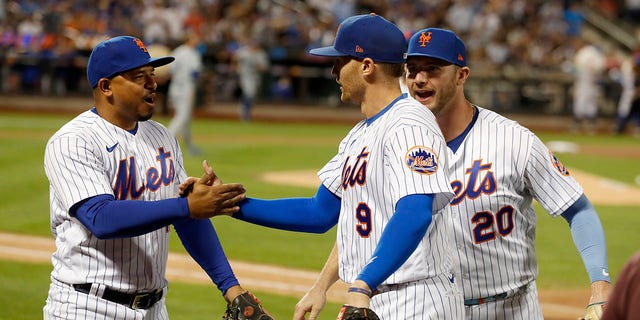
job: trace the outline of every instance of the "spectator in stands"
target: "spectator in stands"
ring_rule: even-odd
[[[640,0],[626,0],[625,2],[628,21],[632,23],[637,26],[640,24]]]

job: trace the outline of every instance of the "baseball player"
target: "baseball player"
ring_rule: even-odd
[[[150,119],[153,113],[156,85],[153,68],[173,62],[173,57],[151,58],[141,40],[129,36],[120,36],[103,41],[92,50],[87,67],[87,76],[93,91],[95,105],[66,124],[53,135],[46,145],[44,167],[50,186],[50,206],[51,228],[57,248],[52,257],[53,268],[50,287],[44,310],[44,319],[168,319],[165,301],[167,282],[165,275],[171,224],[189,253],[207,273],[229,303],[230,312],[248,296],[256,310],[262,310],[249,293],[242,289],[232,271],[209,218],[215,213],[232,213],[238,210],[237,202],[245,197],[245,190],[241,184],[223,184],[204,161],[205,175],[192,186],[192,191],[178,198],[179,185],[186,177],[181,150],[174,136],[162,125]]]
[[[615,133],[620,134],[624,133],[628,122],[633,119],[634,125],[634,135],[640,137],[640,49],[637,49],[633,54],[622,62],[621,69],[621,81],[622,91],[618,102]]]
[[[168,91],[168,98],[175,112],[173,118],[168,126],[169,131],[175,136],[180,136],[189,153],[195,155],[201,154],[199,148],[194,145],[191,138],[191,120],[196,100],[196,87],[202,67],[202,58],[196,47],[200,42],[200,38],[195,32],[191,32],[187,37],[184,43],[173,50],[171,54],[177,60],[169,66],[169,72],[171,76]]]
[[[599,84],[599,80],[602,76],[606,66],[606,57],[596,46],[578,37],[579,47],[574,57],[575,79],[573,93],[573,112],[575,129],[580,131],[585,123],[587,124],[587,132],[592,134],[596,130],[598,106],[598,100],[601,89]]]
[[[341,88],[343,102],[358,104],[366,118],[357,124],[340,143],[337,153],[318,173],[322,183],[314,197],[270,200],[250,199],[243,201],[235,218],[275,228],[309,232],[325,232],[337,223],[339,278],[350,284],[345,305],[338,318],[353,319],[360,313],[371,319],[429,319],[459,319],[463,313],[462,298],[451,274],[449,215],[444,208],[452,198],[447,172],[447,156],[446,145],[431,112],[401,92],[398,79],[402,73],[406,41],[401,30],[380,15],[354,15],[344,20],[339,27],[333,46],[310,50],[310,54],[335,57],[332,73]]]
[[[261,87],[264,73],[269,69],[269,60],[267,52],[263,49],[258,39],[252,39],[248,37],[242,37],[240,41],[240,47],[232,54],[232,63],[238,76],[241,98],[240,114],[242,122],[251,122],[251,110]]]
[[[464,84],[470,72],[466,62],[466,50],[462,41],[450,30],[430,28],[416,32],[409,40],[407,63],[407,86],[412,96],[433,111],[447,143],[449,154],[450,182],[455,194],[450,206],[453,225],[453,242],[456,248],[456,279],[460,279],[464,293],[465,315],[467,319],[543,319],[535,284],[537,269],[535,253],[535,228],[536,216],[531,203],[534,198],[553,216],[561,216],[569,222],[574,241],[581,255],[592,283],[589,309],[601,308],[611,289],[604,234],[597,214],[578,184],[560,162],[533,133],[515,122],[486,109],[471,104],[464,95]],[[326,290],[335,282],[335,248],[315,284],[297,305],[294,319],[304,319],[305,313],[310,312],[313,319],[324,306]]]
[[[532,204],[535,198],[552,217],[562,216],[569,223],[575,244],[579,251],[592,283],[591,303],[604,303],[611,288],[608,268],[604,233],[597,213],[584,194],[582,188],[562,164],[535,134],[517,123],[486,109],[471,104],[464,96],[464,84],[470,72],[466,62],[466,51],[463,43],[452,31],[430,27],[415,33],[409,41],[407,63],[407,84],[412,95],[434,112],[445,137],[450,153],[451,186],[456,194],[450,205],[453,219],[454,243],[457,249],[457,271],[463,287],[466,318],[471,319],[542,319],[535,282],[537,271],[535,248],[536,217]]]

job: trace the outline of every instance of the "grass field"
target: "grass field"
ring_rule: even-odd
[[[203,149],[203,155],[196,157],[185,154],[185,165],[191,175],[201,175],[201,160],[207,159],[224,182],[242,182],[247,189],[249,196],[262,198],[310,196],[316,192],[314,188],[268,184],[260,179],[262,173],[276,171],[318,169],[333,156],[341,139],[351,127],[344,125],[261,123],[244,124],[237,122],[198,119],[193,124],[195,142]],[[74,115],[42,115],[7,113],[0,116],[0,190],[3,196],[0,202],[0,231],[45,236],[50,236],[49,224],[48,185],[42,165],[44,146],[50,135]],[[233,259],[258,262],[312,270],[320,270],[334,241],[335,229],[323,235],[311,235],[273,230],[244,223],[225,217],[214,218],[214,223],[229,257]],[[539,288],[576,288],[586,286],[588,279],[572,241],[568,227],[563,219],[551,219],[537,206],[539,221],[537,239],[537,249],[540,268]],[[0,261],[0,286],[6,290],[0,298],[0,319],[30,319],[41,318],[41,311],[48,288],[50,265]],[[637,235],[640,224],[640,207],[628,206],[596,205],[606,233],[611,274],[615,278],[622,265],[640,246]],[[167,304],[172,319],[195,319],[220,317],[225,305],[213,286],[171,283]],[[566,166],[631,184],[640,173],[639,159],[604,153],[597,155],[563,154],[557,155]],[[538,134],[545,141],[558,140],[573,141],[581,146],[600,147],[640,148],[639,140],[625,137],[561,135],[557,134]],[[277,319],[289,319],[298,297],[286,297],[263,292],[256,292]],[[335,319],[336,304],[328,305],[322,319]],[[185,252],[175,236],[171,244],[171,250]],[[168,118],[157,118],[159,122],[168,123]]]

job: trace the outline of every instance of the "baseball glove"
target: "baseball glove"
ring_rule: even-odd
[[[262,307],[258,299],[254,295],[247,291],[245,291],[234,299],[231,304],[227,305],[226,311],[223,317],[223,320],[273,320],[272,316],[268,314],[266,310]]]
[[[379,318],[375,312],[369,308],[357,307],[347,305],[343,305],[340,311],[336,320],[379,320]]]
[[[601,319],[605,306],[605,302],[598,302],[596,303],[592,303],[587,306],[586,311],[583,317],[579,318],[579,320],[597,320]]]

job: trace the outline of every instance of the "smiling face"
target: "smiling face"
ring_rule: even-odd
[[[407,58],[406,64],[407,72],[407,86],[411,95],[421,103],[429,108],[436,116],[451,103],[459,92],[462,93],[458,88],[460,77],[467,77],[459,72],[464,69],[445,61],[428,57],[413,56]]]
[[[97,105],[99,114],[113,123],[125,129],[129,130],[135,128],[136,122],[149,120],[153,114],[155,102],[155,94],[157,85],[154,72],[154,67],[150,66],[144,66],[139,68],[133,69],[119,74],[108,79],[101,79],[98,85],[100,91],[106,98],[110,102],[111,106],[107,108],[101,107]]]

